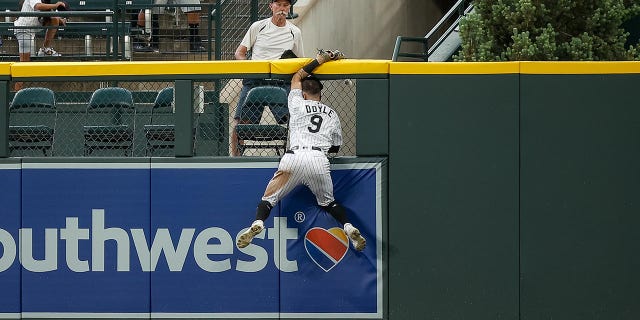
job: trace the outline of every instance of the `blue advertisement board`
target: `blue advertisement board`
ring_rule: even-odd
[[[24,316],[50,317],[68,315],[87,317],[184,318],[278,318],[382,318],[381,231],[381,201],[380,163],[334,165],[332,169],[336,198],[347,209],[349,218],[368,241],[364,252],[354,250],[338,223],[318,206],[312,193],[305,187],[297,187],[273,209],[263,231],[248,247],[240,249],[235,244],[238,235],[254,220],[256,207],[267,183],[275,171],[278,163],[196,164],[175,163],[61,164],[29,164],[20,170],[0,170],[1,175],[21,171],[21,189],[22,206],[8,207],[8,213],[21,218],[21,224],[2,222],[0,235],[4,229],[12,240],[21,239],[22,260],[15,259],[0,275],[2,283],[18,278],[11,274],[22,271],[22,281],[2,288],[2,297],[12,297],[1,312],[22,312]],[[21,284],[22,301],[16,300],[16,286]],[[8,262],[12,253],[5,249],[1,258]]]
[[[93,169],[91,164],[74,168],[42,168],[37,164],[31,163],[22,168],[22,223],[23,241],[22,312],[48,313],[87,312],[148,313],[150,306],[149,294],[150,274],[142,271],[131,239],[132,229],[142,229],[149,233],[150,219],[149,199],[150,195],[150,173],[148,164],[118,164],[118,168]]]
[[[19,243],[18,231],[20,227],[21,195],[20,169],[19,164],[0,164],[0,204],[0,238],[0,317],[5,319],[18,318],[21,308],[20,292],[21,278],[21,269],[18,261]]]

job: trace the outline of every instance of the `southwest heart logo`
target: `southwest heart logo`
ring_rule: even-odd
[[[334,267],[344,258],[349,248],[349,243],[345,233],[341,228],[335,227],[328,230],[318,227],[314,227],[305,233],[305,240],[304,242],[305,248],[310,258],[321,268],[326,272],[330,271]]]

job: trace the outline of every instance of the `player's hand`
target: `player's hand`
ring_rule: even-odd
[[[332,60],[337,60],[344,59],[345,57],[343,53],[337,50],[328,50],[318,49],[317,59],[320,64]]]
[[[321,49],[318,49],[318,53],[316,57],[316,60],[321,64],[331,60],[328,52]]]

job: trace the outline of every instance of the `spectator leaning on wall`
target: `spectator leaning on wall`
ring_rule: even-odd
[[[271,60],[283,58],[304,57],[304,51],[301,30],[286,19],[295,0],[270,0],[269,7],[272,13],[271,17],[253,23],[249,28],[240,44],[235,51],[235,58],[238,60]],[[238,156],[237,144],[238,140],[237,133],[234,128],[239,123],[243,104],[249,90],[255,87],[265,85],[273,85],[273,82],[260,79],[244,79],[232,126],[231,141],[230,140],[232,156]],[[280,85],[284,87],[288,92],[290,88],[290,82],[281,82]],[[250,49],[251,57],[247,56]]]

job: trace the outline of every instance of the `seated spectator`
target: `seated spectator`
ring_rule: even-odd
[[[27,27],[51,26],[56,28],[47,28],[43,44],[41,48],[37,51],[37,56],[60,56],[52,46],[51,43],[57,31],[57,27],[66,25],[66,19],[58,17],[50,17],[22,16],[13,21],[16,27],[14,33],[18,41],[19,53],[19,61],[31,61],[31,55],[34,49],[33,45],[35,38],[35,34],[42,28],[24,28]],[[51,11],[60,8],[63,10],[68,7],[62,0],[55,3],[47,3],[51,0],[24,0],[20,12]],[[16,82],[16,91],[23,85]]]
[[[37,53],[38,56],[60,56],[52,47],[51,43],[57,31],[57,26],[66,25],[66,20],[59,17],[45,17],[23,16],[17,18],[14,22],[14,26],[18,27],[43,26],[52,26],[56,28],[50,28],[46,29],[45,38],[42,46]],[[35,37],[35,33],[41,29],[37,28],[33,29],[23,28],[15,28],[16,39],[18,40],[20,57],[20,61],[30,61],[30,57],[33,50],[32,46],[32,42]],[[21,8],[21,12],[50,11],[60,8],[66,8],[66,4],[62,0],[52,4],[47,2],[51,0],[25,0]]]

